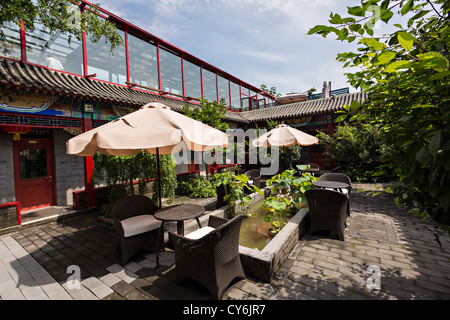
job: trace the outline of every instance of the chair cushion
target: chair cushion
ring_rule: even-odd
[[[192,240],[196,240],[201,238],[213,231],[215,230],[214,228],[207,226],[205,227],[203,227],[185,236],[187,238]]]
[[[124,237],[131,237],[143,233],[155,230],[161,226],[161,221],[157,220],[153,215],[139,215],[129,218],[125,219],[121,221],[122,227],[124,231]]]
[[[349,190],[346,188],[342,188],[344,189],[340,189],[341,193],[348,195],[349,194]],[[336,189],[330,188],[325,188],[326,190],[337,191]]]

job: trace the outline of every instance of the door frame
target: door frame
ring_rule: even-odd
[[[19,152],[20,148],[37,144],[44,143],[46,144],[47,156],[47,177],[52,177],[51,179],[49,199],[50,199],[49,204],[46,204],[29,207],[24,206],[21,202],[21,211],[26,210],[30,210],[47,207],[51,206],[56,205],[56,191],[55,176],[54,153],[54,149],[53,140],[50,136],[50,138],[22,138],[18,141],[13,141],[13,153],[14,175],[15,195],[16,201],[20,201],[22,199],[21,188],[19,187],[20,183],[20,175]]]

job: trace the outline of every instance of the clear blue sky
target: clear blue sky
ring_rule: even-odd
[[[352,70],[342,68],[342,64],[336,60],[337,53],[354,50],[354,46],[335,40],[334,35],[326,38],[316,35],[306,36],[309,29],[319,24],[327,24],[331,12],[346,15],[347,7],[359,4],[360,0],[199,0],[139,0],[135,1],[113,0],[97,2],[101,7],[160,38],[249,83],[258,87],[263,83],[270,87],[275,86],[278,92],[284,95],[289,92],[303,92],[313,87],[320,93],[324,81],[331,82],[332,89],[348,87],[344,73]],[[350,87],[351,92],[356,91]]]

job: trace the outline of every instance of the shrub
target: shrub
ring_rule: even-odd
[[[180,182],[179,185],[183,192],[187,194],[192,198],[205,198],[212,197],[216,195],[216,188],[213,179],[207,179],[201,176],[197,176],[188,180],[184,182]]]

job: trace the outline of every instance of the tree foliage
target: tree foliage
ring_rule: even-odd
[[[36,1],[28,0],[2,0],[0,3],[0,26],[6,23],[12,23],[20,27],[23,20],[26,29],[32,32],[37,24],[42,24],[50,34],[60,33],[68,36],[69,44],[73,36],[79,41],[82,41],[83,30],[93,43],[98,42],[103,36],[111,45],[111,52],[117,47],[123,45],[123,39],[117,32],[115,24],[99,16],[97,6],[86,7],[82,15],[80,11],[72,2],[79,3],[81,1],[55,0],[40,0]],[[0,27],[0,38],[4,39],[5,36]]]
[[[203,99],[200,106],[192,108],[187,102],[182,110],[183,114],[193,119],[201,122],[212,127],[225,132],[228,128],[228,124],[224,121],[227,108],[225,100],[223,98],[220,102],[216,101],[211,102],[206,99]]]
[[[324,146],[323,150],[327,160],[333,161],[336,165],[342,167],[339,171],[348,175],[353,181],[368,182],[377,182],[383,180],[393,180],[389,174],[378,173],[376,167],[382,164],[383,158],[387,151],[382,139],[379,126],[368,123],[358,122],[353,124],[345,123],[337,127],[331,138],[327,133],[320,131],[317,136],[319,139],[319,144]]]
[[[101,209],[105,214],[109,216],[111,206],[116,200],[124,196],[135,194],[135,183],[137,180],[138,194],[144,195],[148,193],[147,184],[154,178],[153,193],[152,200],[157,204],[159,200],[158,187],[159,180],[156,177],[156,156],[143,151],[137,155],[123,156],[111,156],[98,153],[94,154],[94,170],[92,179],[93,185],[106,185],[109,189],[109,202]],[[161,173],[161,189],[162,197],[168,197],[170,203],[174,199],[177,182],[175,167],[175,163],[172,155],[160,155]]]
[[[276,97],[280,97],[282,95],[281,93],[277,93],[277,91],[276,87],[272,86],[270,89],[264,84],[263,83],[260,87],[260,89]]]
[[[389,148],[389,165],[402,182],[400,198],[396,199],[424,218],[430,217],[447,229],[450,224],[450,147],[449,71],[449,49],[450,43],[449,2],[444,0],[372,0],[362,1],[360,6],[348,7],[348,18],[331,13],[329,26],[319,25],[310,30],[308,34],[319,34],[325,37],[334,33],[340,41],[357,42],[357,52],[347,52],[339,54],[337,58],[344,66],[359,67],[360,71],[347,74],[348,82],[356,88],[361,88],[368,93],[368,100],[361,105],[347,106],[346,111],[352,120],[364,121],[380,127],[384,142]],[[407,20],[406,24],[393,23],[396,30],[389,34],[381,36],[376,35],[376,22],[391,23],[397,16]]]

